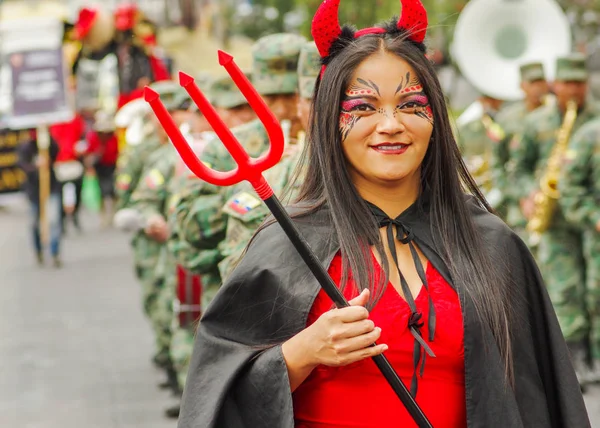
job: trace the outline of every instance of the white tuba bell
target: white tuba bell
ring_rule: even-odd
[[[459,17],[455,28],[453,44],[451,48],[452,55],[465,78],[481,93],[503,100],[516,100],[523,97],[520,84],[519,66],[524,63],[538,61],[544,64],[546,75],[549,80],[553,78],[556,58],[571,52],[571,31],[568,19],[554,0],[471,0],[465,7]]]

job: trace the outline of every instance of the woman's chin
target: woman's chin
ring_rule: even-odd
[[[385,172],[381,171],[374,175],[374,180],[379,182],[392,184],[393,183],[400,183],[406,180],[409,176],[409,174],[405,172],[401,172],[397,171],[393,171]]]

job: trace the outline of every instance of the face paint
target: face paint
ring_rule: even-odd
[[[345,112],[343,111],[340,116],[339,127],[342,141],[345,141],[351,131],[357,122],[360,118],[358,116],[354,115],[349,112]]]
[[[361,79],[356,79],[362,85],[351,85],[346,94],[346,99],[341,104],[341,109],[342,111],[340,115],[339,126],[342,141],[344,141],[353,128],[360,119],[360,116],[353,114],[359,111],[368,111],[372,108],[362,96],[375,96],[378,87],[371,82],[371,84]]]
[[[341,106],[341,110],[344,112],[351,112],[358,107],[367,104],[365,100],[360,98],[356,99],[346,99],[348,100],[342,102]]]
[[[411,112],[426,120],[433,125],[433,113],[428,99],[423,90],[421,84],[404,89],[401,93],[409,93],[414,91],[414,94],[406,96],[405,101],[395,109],[394,114],[395,115],[402,112],[409,113]]]
[[[432,127],[430,117],[429,101],[412,68],[407,62],[393,54],[385,53],[377,53],[364,60],[356,69],[347,87],[340,105],[341,111],[339,125],[342,149],[349,166],[354,183],[358,186],[367,182],[380,187],[385,182],[407,179],[414,180],[415,187],[419,185],[419,170],[431,141]],[[381,150],[379,146],[386,143],[407,146],[400,150]],[[352,91],[360,91],[357,95],[353,95]],[[361,95],[361,91],[369,92]]]
[[[418,78],[415,76],[411,76],[411,72],[407,72],[405,76],[402,79],[398,87],[397,86],[396,94],[401,93],[401,94],[411,92],[411,91],[422,90]]]
[[[373,90],[379,95],[381,95],[379,89],[379,87],[372,81],[371,80],[367,81],[363,79],[359,78],[357,78],[357,82],[358,82],[366,87],[367,87]]]
[[[361,112],[376,112],[387,118],[391,117],[385,108],[375,109],[364,97],[370,97],[381,96],[379,86],[372,80],[357,77],[356,82],[349,87],[346,94],[346,98],[341,104],[341,110],[339,127],[343,142],[346,139],[353,128],[362,116],[355,114]],[[401,95],[404,100],[393,110],[392,115],[395,119],[399,113],[414,114],[418,117],[426,120],[433,126],[433,113],[428,99],[417,77],[408,71],[401,79],[401,81],[396,90],[396,95]]]

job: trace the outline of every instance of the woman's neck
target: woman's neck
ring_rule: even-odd
[[[418,198],[420,191],[420,174],[418,173],[413,177],[408,177],[403,180],[393,184],[389,183],[377,183],[368,181],[361,177],[355,177],[354,183],[358,192],[362,198],[377,206],[392,218],[395,218],[411,206]]]

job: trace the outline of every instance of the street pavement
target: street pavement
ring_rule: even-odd
[[[48,264],[39,269],[35,263],[28,232],[28,220],[26,206],[18,204],[9,210],[0,211],[0,428],[176,428],[176,422],[163,417],[163,409],[178,402],[168,392],[159,390],[156,386],[164,377],[150,362],[153,351],[153,341],[150,326],[142,314],[140,289],[133,276],[130,247],[126,235],[113,230],[101,230],[95,216],[84,216],[84,234],[69,233],[63,245],[64,267],[58,271]]]
[[[64,267],[59,271],[48,265],[42,268],[36,266],[30,244],[27,207],[19,201],[0,211],[0,428],[176,428],[176,423],[163,417],[163,410],[178,402],[170,394],[156,387],[163,377],[150,363],[153,347],[151,329],[141,310],[140,289],[133,276],[129,237],[117,231],[101,229],[95,215],[84,215],[82,235],[70,229],[63,246]],[[586,398],[593,428],[600,428],[600,386],[587,393]]]

